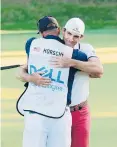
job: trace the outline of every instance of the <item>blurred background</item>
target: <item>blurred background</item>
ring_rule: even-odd
[[[86,24],[85,38],[81,41],[89,43],[93,45],[103,65],[104,69],[104,76],[100,79],[90,79],[90,88],[89,103],[91,111],[92,122],[91,126],[91,130],[90,147],[117,147],[117,86],[117,0],[56,0],[3,0],[1,2],[1,28],[0,32],[1,36],[1,66],[16,64],[24,64],[26,61],[26,57],[24,49],[25,44],[26,40],[32,37],[38,37],[37,32],[37,28],[36,24],[39,19],[40,18],[46,15],[51,15],[55,17],[59,22],[62,28],[67,20],[72,17],[80,17]],[[16,110],[16,102],[18,98],[25,88],[23,83],[19,81],[15,78],[18,68],[7,70],[1,71],[1,136],[2,134],[1,143],[2,147],[22,147],[23,121],[23,117],[18,114]]]

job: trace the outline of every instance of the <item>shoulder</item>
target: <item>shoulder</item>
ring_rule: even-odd
[[[84,52],[87,56],[88,58],[91,57],[96,57],[96,53],[94,48],[91,44],[85,43],[80,43],[80,51]]]
[[[27,45],[31,44],[34,39],[37,39],[35,37],[31,37],[33,38],[29,38],[26,42],[26,46]]]
[[[33,40],[37,38],[33,37],[31,38],[26,41],[25,48],[27,54],[29,55],[30,47]]]
[[[80,43],[80,50],[85,52],[95,50],[93,46],[91,44],[85,43]]]

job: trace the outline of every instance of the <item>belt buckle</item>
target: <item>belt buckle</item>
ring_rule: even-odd
[[[82,108],[82,106],[77,105],[74,107],[74,111],[81,110]]]
[[[81,110],[83,108],[80,106],[79,105],[78,110]]]
[[[72,107],[71,106],[71,111],[75,111],[83,109],[82,108],[82,106],[77,105]]]

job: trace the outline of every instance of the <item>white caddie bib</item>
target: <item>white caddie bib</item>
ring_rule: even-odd
[[[69,68],[55,68],[51,66],[49,61],[52,57],[52,56],[56,57],[57,56],[61,57],[64,56],[71,58],[72,56],[73,49],[63,44],[58,41],[52,39],[48,39],[40,38],[41,39],[37,39],[33,40],[32,44],[31,44],[29,57],[28,64],[28,73],[31,74],[35,72],[44,72],[43,77],[45,77],[50,78],[52,82],[50,85],[46,86],[38,86],[32,83],[29,83],[29,85],[26,91],[23,95],[20,102],[19,107],[19,108],[23,109],[20,111],[22,112],[25,110],[31,110],[47,116],[54,117],[61,117],[64,113],[66,107],[67,101],[67,97],[68,87],[67,87],[69,72]]]

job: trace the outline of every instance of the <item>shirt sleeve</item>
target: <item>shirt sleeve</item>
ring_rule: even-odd
[[[27,55],[29,56],[30,51],[30,47],[32,42],[35,38],[35,37],[28,39],[25,45],[25,50]]]
[[[95,50],[92,45],[88,44],[86,44],[86,47],[85,45],[84,50],[82,50],[87,56],[88,59],[92,57],[97,57]],[[81,47],[81,49],[82,49],[82,48]]]

